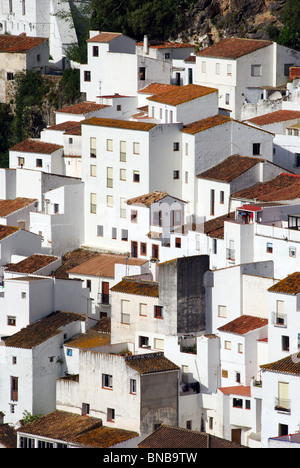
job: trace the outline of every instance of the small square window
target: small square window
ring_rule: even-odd
[[[138,171],[133,171],[133,182],[139,183],[140,181],[140,172]]]
[[[111,408],[107,408],[107,421],[110,422],[114,422],[115,420],[115,410]]]
[[[273,253],[273,244],[271,243],[267,243],[266,248],[266,252],[269,253]]]
[[[253,155],[260,155],[261,153],[261,147],[260,143],[254,143],[253,146]]]
[[[133,223],[137,223],[137,219],[138,215],[136,210],[131,210],[131,222]]]
[[[180,142],[174,142],[173,145],[173,151],[179,151],[180,146],[179,143]]]
[[[84,71],[84,81],[86,82],[90,82],[91,80],[91,72],[89,71]]]
[[[179,170],[175,170],[174,172],[173,170],[173,179],[179,179]]]
[[[97,46],[93,46],[93,57],[98,57],[99,55],[99,47]]]
[[[161,306],[156,306],[158,305],[154,306],[154,317],[157,318],[158,318],[162,319],[163,317],[163,307]]]
[[[294,247],[290,247],[289,252],[289,256],[295,258],[296,256],[296,248]]]

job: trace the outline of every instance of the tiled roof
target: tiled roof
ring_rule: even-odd
[[[27,140],[21,142],[15,145],[8,150],[12,151],[29,152],[33,153],[50,154],[64,147],[61,145],[54,144],[52,143],[44,142],[40,140],[27,139]]]
[[[146,260],[135,258],[128,258],[123,255],[117,255],[100,253],[100,254],[81,264],[68,271],[69,274],[79,274],[104,277],[111,278],[115,278],[115,264],[139,265],[138,266],[145,264]]]
[[[243,56],[268,46],[272,44],[272,41],[250,39],[238,38],[227,38],[215,44],[197,52],[196,55],[202,57],[216,57],[221,58],[236,59]]]
[[[7,424],[0,424],[0,447],[9,448],[17,448],[17,431],[11,425]]]
[[[300,111],[290,110],[279,110],[277,111],[268,113],[248,120],[249,123],[261,126],[274,124],[275,123],[287,121],[296,119],[300,119]]]
[[[176,370],[176,371],[180,369],[178,366],[165,357],[163,353],[150,353],[148,354],[143,354],[128,356],[125,359],[127,365],[134,369],[141,374],[145,374],[161,372]]]
[[[86,332],[76,336],[68,342],[67,346],[79,348],[84,349],[88,349],[97,348],[100,346],[109,345],[111,342],[111,338],[110,334],[111,330],[111,321],[109,317],[102,317],[96,325],[88,329]]]
[[[300,198],[300,176],[294,174],[282,173],[275,178],[269,181],[256,184],[253,186],[237,192],[231,195],[233,199],[234,198],[239,198],[247,200],[252,200],[256,199],[258,203],[263,202],[271,202],[289,200],[294,200]]]
[[[87,42],[110,43],[109,42],[116,38],[121,36],[122,35],[121,33],[107,32],[100,32],[100,33],[88,39]]]
[[[260,366],[262,370],[264,370],[281,373],[297,375],[300,375],[300,353],[298,352],[280,360],[262,365]]]
[[[147,207],[149,207],[154,203],[158,202],[163,199],[169,196],[174,199],[179,200],[179,199],[175,197],[173,197],[166,192],[158,191],[153,191],[153,192],[139,196],[127,200],[127,204],[130,205],[143,205]],[[185,201],[181,200],[180,201],[184,202]]]
[[[48,40],[47,38],[35,37],[29,37],[22,35],[17,36],[8,34],[0,34],[0,53],[24,53],[44,43]]]
[[[108,448],[129,440],[140,435],[137,433],[132,431],[104,426],[101,426],[89,431],[82,433],[74,438],[73,438],[72,442],[84,447],[89,448]]]
[[[0,240],[2,240],[12,234],[20,230],[18,228],[11,226],[0,225]]]
[[[38,436],[65,441],[70,441],[75,437],[80,434],[98,427],[102,425],[102,420],[90,417],[86,417],[73,413],[56,410],[29,423],[19,428],[18,431],[24,433],[35,436]]]
[[[185,59],[184,62],[187,63],[196,63],[196,57],[195,55],[191,55]]]
[[[79,115],[83,115],[103,109],[109,107],[108,105],[100,104],[93,102],[86,101],[68,106],[63,107],[63,108],[56,111],[56,112],[61,113],[69,113]]]
[[[152,44],[150,40],[148,46],[154,49],[169,49],[176,48],[174,49],[181,48],[195,48],[195,45],[189,43],[171,42],[156,42],[158,43],[152,42]],[[140,42],[135,45],[139,46],[143,46],[144,45],[143,42]]]
[[[264,327],[268,325],[268,320],[260,317],[251,316],[247,315],[243,315],[217,329],[220,330],[219,331],[236,334],[240,335],[244,335],[254,330]]]
[[[153,83],[141,89],[140,88],[139,93],[151,94],[154,95],[173,90],[178,88],[178,86],[174,85],[158,83]]]
[[[259,163],[264,162],[264,159],[253,157],[249,157],[237,155],[234,155],[229,157],[225,160],[219,164],[208,170],[198,175],[197,177],[206,179],[215,180],[226,182],[230,182],[234,180],[241,175]]]
[[[224,237],[224,222],[227,221],[231,221],[235,219],[235,212],[231,212],[231,213],[215,218],[205,222],[204,225],[204,233],[208,236],[212,238],[219,239],[223,239]]]
[[[36,200],[37,199],[33,199],[18,197],[18,198],[10,200],[11,199],[0,200],[0,217],[5,217],[12,213],[13,213],[29,205],[33,204]]]
[[[222,387],[218,389],[224,394],[237,395],[241,396],[245,396],[250,397],[251,395],[251,387],[249,386],[238,385],[236,386],[226,387]]]
[[[300,272],[294,272],[268,289],[268,291],[277,293],[281,293],[285,294],[294,295],[298,294],[300,291]]]
[[[16,264],[8,266],[5,271],[14,272],[32,274],[36,272],[42,268],[54,262],[58,257],[48,255],[38,254],[34,254]]]
[[[128,278],[122,278],[124,279],[110,289],[111,291],[137,295],[153,297],[159,297],[158,283],[153,281],[140,280]]]
[[[208,87],[191,84],[177,87],[175,89],[154,95],[155,96],[148,97],[148,101],[152,101],[161,103],[173,106],[177,106],[184,103],[213,93],[217,93],[218,91],[217,89]]]
[[[181,130],[182,132],[190,134],[195,134],[209,129],[229,122],[233,120],[229,117],[221,115],[218,115],[220,114],[210,117],[185,125]]]
[[[299,80],[300,76],[300,67],[290,67],[289,74],[289,79],[292,80],[298,78]]]
[[[71,312],[57,311],[34,323],[27,326],[5,340],[5,346],[27,349],[31,349],[39,345],[57,334],[61,333],[61,328],[75,321],[84,321],[86,317],[83,315]]]
[[[157,125],[155,124],[150,124],[150,123],[130,121],[114,119],[101,118],[94,117],[81,122],[84,125],[92,125],[99,126],[116,128],[132,130],[145,131],[149,131]]]
[[[158,429],[143,440],[137,446],[142,449],[180,449],[215,448],[246,448],[246,447],[222,438],[205,433],[179,427],[174,427],[165,425],[161,425]]]
[[[54,130],[59,131],[68,132],[75,129],[76,130],[81,129],[81,123],[76,121],[69,121],[58,124],[57,124],[47,127],[47,130]]]

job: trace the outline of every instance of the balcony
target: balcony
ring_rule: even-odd
[[[226,248],[226,259],[229,260],[235,261],[235,249]]]
[[[280,398],[276,397],[278,398],[275,398],[275,405],[274,409],[277,411],[283,412],[286,413],[290,413],[291,411],[290,404],[290,400]]]
[[[111,303],[111,295],[109,294],[108,294],[103,293],[99,294],[99,303],[102,305],[110,305]]]

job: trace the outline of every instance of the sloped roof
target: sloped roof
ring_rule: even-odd
[[[231,194],[232,198],[239,198],[248,200],[252,200],[256,199],[258,203],[263,202],[271,202],[288,200],[292,200],[300,198],[300,175],[284,173],[282,173],[270,181],[258,183],[253,186]]]
[[[117,255],[100,253],[100,254],[92,258],[68,271],[69,274],[81,274],[85,275],[98,276],[110,278],[114,278],[115,274],[115,265],[118,264],[136,265],[140,266],[147,262],[146,260],[137,258],[128,258],[124,255]]]
[[[155,124],[150,124],[150,123],[130,121],[114,119],[104,118],[92,117],[94,118],[87,119],[81,122],[84,125],[93,125],[97,126],[117,128],[131,130],[145,131],[149,131],[157,125]]]
[[[19,197],[15,199],[10,199],[0,200],[0,215],[1,217],[5,217],[29,205],[33,204],[36,200],[37,199],[32,199],[20,197]]]
[[[271,45],[273,41],[238,38],[228,38],[222,40],[215,44],[197,52],[196,55],[202,57],[212,57],[221,58],[236,59],[243,56],[253,52]]]
[[[118,37],[122,36],[122,34],[121,33],[109,32],[100,32],[100,33],[88,39],[86,42],[93,42],[104,43],[108,43]]]
[[[300,293],[300,272],[294,272],[268,289],[268,291],[278,293],[293,295]]]
[[[300,119],[300,111],[290,110],[279,110],[274,112],[273,112],[249,119],[247,120],[249,123],[261,126],[270,125],[276,123],[287,121],[291,120]]]
[[[165,357],[163,353],[150,353],[148,354],[143,354],[128,356],[125,358],[126,364],[137,371],[141,374],[145,374],[161,372],[169,371],[174,370],[179,370],[180,368],[175,364],[171,361]]]
[[[61,333],[61,328],[75,321],[84,321],[86,317],[83,315],[71,312],[57,311],[34,323],[27,326],[5,340],[5,346],[27,349],[31,349],[39,345],[57,334]]]
[[[154,95],[158,94],[172,90],[176,88],[178,88],[178,86],[169,84],[157,83],[151,83],[151,84],[139,90],[139,93],[151,94]]]
[[[224,222],[227,221],[231,221],[235,219],[235,212],[231,212],[231,213],[209,220],[204,223],[204,233],[208,236],[217,239],[223,239],[224,237]]]
[[[222,438],[205,433],[183,428],[164,425],[161,425],[158,429],[143,440],[138,445],[138,447],[143,449],[175,449],[184,448],[188,449],[207,448],[246,448],[246,447]]]
[[[111,288],[111,291],[137,295],[152,297],[158,297],[159,295],[158,283],[153,281],[139,280],[135,279],[129,278],[125,278],[117,284]]]
[[[141,195],[127,200],[127,204],[130,205],[143,205],[149,208],[152,204],[160,201],[168,196],[174,199],[182,202],[185,203],[184,201],[170,195],[166,192],[158,191],[153,191],[153,192],[146,194]]]
[[[33,153],[50,154],[58,150],[64,148],[62,147],[64,146],[51,143],[41,141],[41,140],[28,139],[26,140],[21,142],[15,145],[8,150],[12,151],[29,152]]]
[[[81,131],[81,123],[76,121],[66,121],[68,122],[63,122],[59,124],[55,124],[48,127],[47,126],[47,130],[51,130],[67,132],[75,130],[76,131],[78,131],[79,128]]]
[[[260,366],[262,370],[295,375],[300,375],[300,353],[298,352],[280,360],[262,365]]]
[[[162,42],[151,42],[151,40],[148,44],[148,46],[154,49],[169,49],[187,48],[195,48],[195,45],[189,43],[171,42],[166,42],[168,41]],[[140,42],[135,45],[139,46],[143,46],[145,44],[142,42]]]
[[[218,329],[219,331],[236,334],[240,335],[244,335],[254,330],[264,327],[268,325],[268,320],[264,318],[247,315],[243,315],[239,317],[219,328]]]
[[[223,115],[217,114],[217,115],[196,121],[183,126],[181,130],[183,133],[194,134],[204,131],[209,129],[232,121],[232,118]]]
[[[261,158],[241,156],[239,155],[232,155],[220,163],[208,170],[196,176],[205,179],[216,180],[226,182],[230,182],[234,180],[246,172],[259,163],[266,161]]]
[[[82,102],[68,106],[66,106],[56,111],[58,113],[69,113],[77,115],[83,115],[103,109],[109,107],[108,105],[100,104],[94,103],[96,102],[84,101],[86,102]]]
[[[48,41],[48,38],[36,37],[29,37],[25,35],[21,35],[17,36],[8,34],[0,34],[0,53],[25,53],[30,50]]]
[[[182,86],[178,86],[174,89],[157,94],[153,96],[148,97],[148,101],[152,101],[161,103],[173,106],[177,106],[189,101],[200,98],[207,95],[218,92],[218,90],[214,88],[207,87],[193,84]]]
[[[237,395],[241,396],[245,396],[250,397],[251,395],[251,387],[249,386],[235,385],[237,386],[225,387],[220,387],[219,390],[224,394]]]
[[[11,226],[0,225],[0,240],[2,240],[10,235],[15,233],[15,232],[19,231],[19,228]]]
[[[84,333],[79,334],[73,338],[68,342],[68,346],[77,348],[86,349],[98,348],[100,346],[109,345],[111,342],[111,321],[109,317],[102,317],[94,326],[90,328]]]
[[[13,265],[9,265],[6,269],[6,271],[13,272],[32,274],[44,267],[54,262],[59,257],[54,256],[39,254],[34,254],[19,262]]]

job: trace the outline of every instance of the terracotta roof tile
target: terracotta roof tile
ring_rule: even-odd
[[[246,200],[252,200],[256,199],[258,203],[265,202],[272,202],[292,200],[300,198],[300,175],[281,173],[280,175],[270,181],[259,183],[249,188],[233,193],[231,198],[240,198]]]
[[[29,152],[33,153],[50,154],[58,150],[64,148],[62,147],[64,146],[46,142],[39,140],[28,139],[26,140],[21,142],[15,145],[8,150],[12,151]]]
[[[10,235],[15,233],[15,232],[19,231],[19,228],[18,228],[11,226],[0,225],[0,240],[2,240]]]
[[[271,112],[248,120],[249,123],[261,126],[268,125],[270,125],[274,123],[282,122],[291,120],[300,119],[300,111],[288,110],[278,110],[280,111]]]
[[[217,329],[220,330],[219,331],[236,334],[240,335],[244,335],[254,330],[264,327],[268,325],[268,320],[260,317],[251,316],[247,315],[243,315]]]
[[[63,107],[63,108],[56,111],[56,112],[61,113],[68,113],[80,115],[82,114],[83,115],[103,109],[109,107],[108,105],[100,104],[98,104],[94,102],[84,101],[86,102],[83,102]]]
[[[228,394],[235,395],[251,397],[251,388],[250,386],[246,386],[239,385],[235,386],[227,387],[222,387],[218,389],[224,394]]]
[[[202,57],[216,57],[223,58],[236,59],[243,56],[263,48],[271,45],[272,41],[250,39],[240,38],[227,38],[215,44],[197,52],[196,55]]]
[[[79,127],[81,130],[81,123],[76,121],[69,121],[58,124],[57,124],[47,127],[47,130],[53,130],[67,132],[75,129],[76,131]]]
[[[274,372],[291,374],[296,375],[300,375],[300,353],[298,352],[280,360],[262,365],[260,366],[263,371],[265,370]]]
[[[233,120],[229,117],[221,115],[220,116],[219,114],[212,117],[210,117],[194,122],[191,123],[184,126],[183,127],[181,131],[185,133],[191,134],[195,134],[209,129],[232,121]]]
[[[146,260],[135,258],[128,258],[124,255],[120,255],[106,254],[102,253],[79,265],[68,271],[69,274],[80,274],[94,276],[98,276],[110,278],[115,278],[115,264],[122,264],[135,265],[140,266],[147,262]]]
[[[84,349],[88,349],[97,348],[100,346],[109,345],[111,342],[111,321],[109,317],[102,317],[96,325],[90,328],[84,333],[78,335],[73,338],[68,342],[67,346],[79,348]]]
[[[148,101],[160,102],[161,103],[173,106],[177,106],[189,101],[200,98],[207,95],[214,93],[218,93],[218,89],[208,87],[191,84],[177,87],[175,89],[154,95],[155,96],[148,97]]]
[[[17,448],[17,431],[11,425],[7,424],[0,424],[0,446],[6,448]]]
[[[128,356],[125,359],[127,365],[134,369],[141,374],[145,374],[175,370],[181,369],[175,364],[165,357],[163,353],[150,353],[148,354],[143,354]]]
[[[231,213],[215,218],[205,222],[204,225],[204,233],[211,238],[222,239],[224,238],[224,222],[227,221],[231,221],[235,219],[235,212],[231,212]]]
[[[72,442],[88,448],[90,447],[95,448],[108,448],[129,440],[140,435],[137,433],[132,431],[104,426],[102,426],[83,433],[73,438]]]
[[[149,41],[149,47],[153,48],[154,49],[169,49],[187,48],[195,48],[195,45],[189,43],[171,42],[157,42],[157,43]],[[135,45],[139,46],[143,46],[144,45],[143,42],[140,42]]]
[[[274,285],[268,289],[268,291],[278,293],[280,293],[292,295],[297,295],[300,291],[300,272],[294,272],[294,273],[288,276]]]
[[[300,67],[290,67],[289,74],[289,79],[291,80],[295,79],[300,78]]]
[[[234,155],[229,157],[225,160],[219,164],[208,170],[198,175],[197,177],[206,179],[215,180],[226,182],[230,182],[234,180],[238,177],[246,172],[259,163],[266,161],[261,158],[241,156],[239,155]]]
[[[27,349],[31,349],[39,345],[57,334],[61,333],[61,328],[75,321],[84,321],[86,317],[83,315],[71,312],[57,311],[34,323],[27,326],[5,340],[5,346]]]
[[[125,278],[117,284],[111,288],[111,291],[137,295],[153,297],[159,297],[158,282],[150,281],[133,279],[129,278]]]
[[[246,448],[246,447],[222,438],[205,433],[183,428],[161,425],[158,429],[143,440],[137,446],[142,449],[176,449],[183,448],[187,449],[208,448]]]
[[[36,201],[36,199],[32,199],[19,197],[18,198],[10,200],[11,199],[1,200],[0,201],[0,215],[1,217],[5,217],[23,208],[32,204]]]
[[[113,119],[94,117],[81,122],[84,125],[92,125],[99,126],[116,128],[132,130],[145,131],[149,131],[157,125],[155,124],[150,124],[150,123],[130,121]]]
[[[153,192],[135,197],[128,200],[127,199],[127,204],[130,205],[143,205],[149,208],[152,204],[157,202],[167,197],[169,195],[165,192],[159,191],[153,191]]]
[[[25,53],[30,50],[48,41],[48,38],[34,37],[30,37],[23,35],[15,36],[17,35],[12,35],[0,34],[0,53]]]
[[[5,271],[14,272],[32,274],[38,271],[42,268],[52,263],[58,259],[58,257],[47,255],[39,254],[35,254],[21,261],[16,264],[8,266]]]
[[[178,88],[178,86],[174,85],[159,83],[153,83],[141,89],[140,88],[139,93],[151,94],[154,95],[173,90]]]
[[[107,32],[100,32],[100,33],[88,39],[87,42],[110,43],[109,42],[118,37],[122,36],[122,34],[121,33]]]

